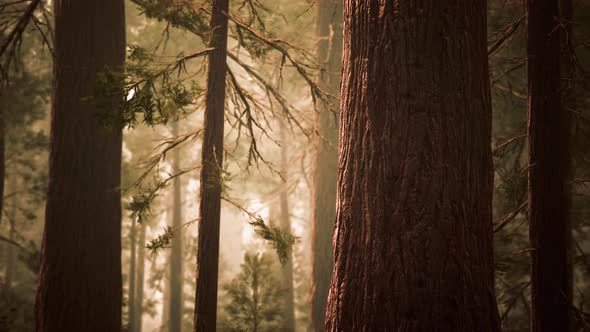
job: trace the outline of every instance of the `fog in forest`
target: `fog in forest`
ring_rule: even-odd
[[[90,0],[84,6],[73,0],[0,0],[0,198],[0,332],[7,331],[394,331],[590,331],[590,185],[590,75],[590,3],[581,0],[529,1],[492,0],[458,4],[437,0],[411,5],[412,1],[262,0]]]

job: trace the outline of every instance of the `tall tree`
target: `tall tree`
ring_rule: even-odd
[[[280,152],[280,170],[284,181],[284,185],[281,189],[279,195],[279,226],[282,232],[286,234],[291,234],[291,228],[289,203],[288,172],[287,134],[287,129],[282,119],[280,122],[280,137],[281,141]],[[295,316],[293,274],[293,255],[291,250],[288,251],[286,260],[281,267],[281,278],[283,289],[283,315],[281,330],[286,331],[295,331]]]
[[[569,196],[567,181],[569,154],[569,133],[567,133],[567,112],[561,105],[562,84],[561,55],[562,46],[561,41],[560,0],[528,0],[526,4],[528,28],[527,50],[528,62],[528,117],[529,163],[528,173],[529,187],[528,198],[532,263],[531,280],[531,331],[568,331],[571,325],[570,310],[572,292],[571,277],[570,243],[571,231],[568,215]]]
[[[200,215],[198,225],[198,242],[194,332],[216,331],[216,321],[218,282],[220,220],[222,181],[224,116],[225,104],[225,81],[227,61],[226,57],[227,53],[228,12],[229,0],[213,0],[210,24],[211,36],[209,46],[215,49],[208,56],[207,79],[206,101],[202,150],[202,165],[200,183]]]
[[[124,2],[120,0],[55,0],[54,4],[55,26],[53,102],[52,101],[48,192],[46,208],[46,216],[36,304],[36,330],[40,332],[75,331],[119,331],[121,327],[121,303],[122,291],[121,268],[121,204],[120,189],[121,157],[121,130],[117,123],[112,129],[105,127],[96,115],[107,110],[99,109],[96,103],[87,102],[86,97],[95,95],[97,76],[106,69],[121,70],[125,57],[125,23]],[[118,113],[122,98],[121,90],[115,87],[112,95],[106,96],[104,102],[113,106],[108,112]]]
[[[335,232],[335,262],[326,314],[326,329],[330,331],[353,330],[424,331],[496,331],[500,329],[495,297],[492,244],[492,210],[491,109],[486,40],[486,1],[427,1],[345,0],[344,5],[344,37],[337,216]]]
[[[18,175],[15,167],[12,174],[10,174],[9,184],[12,195],[10,204],[9,225],[9,241],[15,241],[16,229],[16,215],[18,200],[18,196],[17,192],[18,190],[17,177]],[[5,283],[6,287],[11,288],[15,270],[15,254],[13,245],[9,244],[6,248],[6,262]]]
[[[146,224],[145,222],[140,225],[139,233],[139,237],[137,243],[137,259],[136,263],[137,267],[135,299],[135,312],[133,316],[135,320],[134,325],[135,331],[140,332],[142,331],[143,305],[145,277],[145,255],[146,247],[145,249],[146,237]]]
[[[135,310],[136,300],[135,296],[136,294],[136,275],[137,255],[136,251],[137,243],[137,223],[135,219],[133,219],[129,234],[130,246],[129,276],[128,289],[128,297],[127,301],[128,317],[128,324],[127,329],[131,332],[136,332],[135,326],[136,318],[135,320],[136,308]]]
[[[2,223],[2,217],[4,206],[4,196],[5,174],[6,165],[5,152],[5,143],[6,137],[5,132],[5,126],[4,111],[0,109],[0,226]]]
[[[183,275],[182,262],[183,258],[182,249],[182,236],[181,234],[172,239],[170,256],[169,299],[169,332],[180,332],[182,327],[183,297]],[[179,177],[175,177],[173,181],[173,205],[172,228],[176,229],[181,226],[182,214],[182,209],[181,182]],[[180,154],[178,149],[173,149],[173,174],[178,174],[180,171]],[[173,136],[179,136],[178,120],[173,123]]]
[[[337,130],[338,107],[337,102],[328,102],[323,104],[316,116],[317,133],[314,148],[316,149],[314,158],[312,200],[311,214],[312,276],[311,311],[311,330],[319,332],[324,330],[325,320],[325,311],[333,265],[333,255],[332,238],[336,216],[336,195],[338,166],[337,162],[338,128]],[[317,34],[319,38],[317,49],[317,54],[320,67],[319,84],[322,89],[334,95],[339,94],[342,50],[342,1],[336,0],[319,0],[318,4],[317,21]]]

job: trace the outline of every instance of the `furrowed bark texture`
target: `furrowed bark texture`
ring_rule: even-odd
[[[170,320],[169,323],[169,332],[181,332],[182,324],[182,307],[183,299],[182,288],[183,282],[182,259],[182,234],[180,233],[172,239],[170,258],[170,281],[169,286],[170,290],[169,313]],[[182,212],[181,181],[179,177],[173,179],[173,205],[172,228],[176,229],[181,226],[182,216]],[[173,164],[174,168],[173,173],[177,175],[180,171],[180,155],[177,149],[173,149]],[[173,122],[173,136],[179,136],[178,121]]]
[[[316,116],[317,133],[316,137],[313,176],[311,228],[312,263],[311,320],[311,331],[319,332],[324,331],[325,321],[325,311],[333,266],[333,254],[332,239],[336,214],[336,195],[338,167],[337,163],[338,129],[338,101],[330,101],[321,107]],[[317,33],[319,38],[317,53],[321,68],[319,84],[326,91],[334,95],[339,95],[342,52],[342,1],[336,0],[319,0],[318,5]]]
[[[528,82],[529,96],[528,101],[529,175],[529,214],[532,263],[531,280],[531,331],[568,331],[570,327],[571,283],[571,271],[569,253],[571,231],[568,215],[567,171],[569,158],[569,134],[565,132],[567,125],[565,110],[561,108],[561,93],[564,86],[561,79],[561,49],[560,36],[563,32],[559,22],[559,0],[527,1],[528,37]]]
[[[46,217],[36,302],[36,332],[86,331],[90,332],[121,331],[122,286],[121,269],[121,200],[120,194],[121,152],[121,130],[103,127],[97,117],[98,112],[118,112],[118,109],[100,110],[83,98],[93,95],[98,73],[106,69],[121,70],[125,57],[125,23],[124,4],[122,0],[54,0],[55,32],[54,88],[52,101],[48,191],[46,207]],[[112,105],[119,105],[121,94],[112,96]]]
[[[499,321],[495,298],[492,243],[492,211],[491,108],[486,43],[486,1],[430,0],[426,1],[346,0],[344,4],[344,39],[337,214],[335,234],[335,262],[326,315],[326,329],[330,331],[499,331]]]
[[[221,192],[222,188],[223,144],[226,64],[228,19],[226,15],[228,11],[229,0],[212,0],[212,14],[210,22],[211,36],[210,46],[215,49],[208,57],[206,104],[204,126],[204,135],[202,147],[202,165],[200,187],[200,211],[198,241],[195,313],[194,322],[194,332],[201,332],[216,331],[216,316],[218,280]]]

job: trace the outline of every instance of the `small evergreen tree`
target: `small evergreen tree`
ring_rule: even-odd
[[[227,329],[233,331],[247,331],[251,332],[270,331],[276,331],[281,324],[281,299],[282,291],[277,274],[277,267],[270,254],[246,253],[241,268],[241,272],[224,288],[229,299],[229,304],[224,308],[227,319]]]

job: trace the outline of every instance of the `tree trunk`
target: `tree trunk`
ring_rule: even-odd
[[[494,270],[492,246],[492,210],[491,107],[486,42],[486,1],[418,1],[346,0],[344,4],[344,46],[341,103],[340,143],[337,215],[335,233],[335,263],[326,313],[326,330],[333,331],[496,331],[500,329],[494,289]]]
[[[5,180],[5,169],[6,165],[5,154],[5,138],[6,140],[5,128],[4,111],[0,109],[0,227],[2,224],[2,220],[4,208],[4,196],[5,192],[4,188]]]
[[[528,82],[529,96],[528,100],[529,176],[529,207],[530,239],[532,248],[531,295],[531,331],[566,331],[570,330],[571,274],[569,251],[571,232],[568,215],[567,171],[569,158],[569,135],[564,132],[567,125],[566,115],[561,106],[561,94],[562,88],[560,56],[562,46],[560,42],[561,28],[559,21],[559,0],[537,0],[527,2],[528,36]]]
[[[338,106],[337,102],[329,102],[322,105],[316,116],[317,135],[316,135],[314,160],[311,217],[312,275],[311,310],[311,330],[317,332],[324,331],[325,321],[325,311],[333,266],[333,254],[332,239],[336,214],[336,195],[338,167],[337,160],[338,135],[337,130]],[[320,0],[318,5],[317,34],[320,39],[317,50],[318,57],[321,67],[319,84],[325,91],[338,96],[340,84],[342,49],[342,1],[336,0]]]
[[[124,2],[120,0],[56,0],[54,4],[55,24],[55,38],[54,83],[51,122],[48,193],[46,207],[46,216],[36,303],[36,330],[40,332],[85,331],[119,331],[121,327],[121,303],[122,291],[121,268],[121,209],[120,184],[121,162],[121,131],[117,128],[106,128],[97,120],[97,113],[105,111],[83,99],[94,94],[97,74],[107,69],[120,70],[125,60],[125,23]],[[114,108],[108,112],[119,112],[118,106],[122,98],[121,94],[110,97]]]
[[[17,205],[17,193],[18,189],[17,178],[17,171],[15,167],[13,172],[10,176],[9,183],[12,196],[11,199],[11,203],[9,219],[9,240],[15,241],[15,237],[16,233],[15,229]],[[5,284],[7,288],[11,288],[14,275],[15,265],[15,258],[14,247],[12,244],[8,244],[6,251],[7,258],[6,263]]]
[[[197,269],[194,327],[194,332],[203,332],[216,331],[216,315],[218,283],[219,248],[221,198],[222,184],[224,116],[227,40],[228,20],[227,16],[229,0],[213,0],[210,24],[211,35],[210,46],[216,49],[208,57],[206,102],[202,151],[202,164],[200,184],[200,212],[198,236]]]
[[[134,315],[135,321],[134,328],[135,326],[135,331],[140,332],[142,331],[143,303],[144,292],[145,274],[145,254],[146,232],[146,228],[147,226],[144,222],[140,227],[139,239],[137,243],[137,253],[138,251],[136,266],[137,264],[137,277],[136,281],[137,285],[136,287],[135,302],[135,311]]]
[[[180,233],[172,239],[170,263],[170,281],[169,286],[170,290],[169,305],[169,319],[170,317],[169,328],[169,332],[181,332],[182,324],[183,301],[182,290],[183,286],[182,253],[182,234]],[[181,225],[182,217],[182,211],[181,182],[179,176],[173,179],[173,205],[172,228],[176,229]],[[178,149],[174,149],[173,154],[173,174],[177,174],[181,171],[180,166],[180,155]],[[178,121],[173,122],[173,136],[179,136]]]
[[[135,317],[136,310],[135,309],[136,300],[135,296],[136,292],[136,287],[135,283],[136,277],[136,246],[137,222],[133,219],[132,223],[129,236],[130,242],[130,253],[129,272],[128,299],[127,303],[128,309],[128,331],[132,332],[136,332],[135,325],[136,320]]]
[[[8,244],[6,248],[6,255],[5,279],[4,281],[6,288],[11,289],[14,276],[15,264],[15,258],[14,247],[12,244]],[[15,226],[13,220],[10,220],[9,223],[9,238],[10,242],[15,240]]]
[[[286,262],[281,267],[281,276],[283,291],[283,315],[281,331],[295,331],[294,302],[293,267],[292,251],[290,251]],[[292,234],[291,229],[288,199],[288,179],[287,140],[286,133],[287,129],[281,119],[280,124],[280,133],[281,145],[280,150],[281,158],[280,169],[285,182],[279,193],[280,214],[279,219],[279,226],[282,232],[288,234]]]

